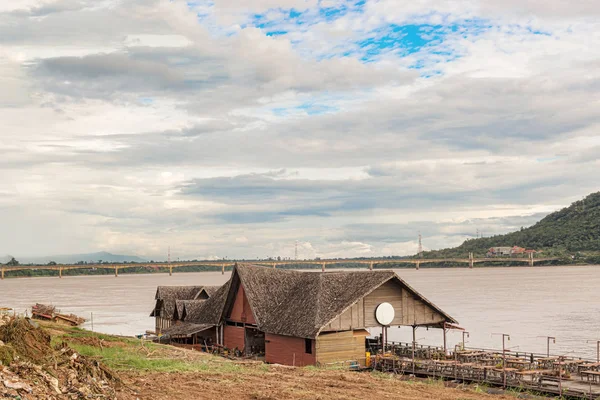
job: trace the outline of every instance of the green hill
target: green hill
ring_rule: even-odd
[[[455,248],[426,252],[422,256],[426,258],[449,257],[465,257],[469,252],[473,252],[477,256],[484,256],[489,248],[499,246],[518,246],[542,251],[545,256],[586,255],[591,258],[593,254],[600,252],[600,192],[590,195],[568,207],[550,214],[534,225],[516,232],[489,237],[466,240],[463,244]]]

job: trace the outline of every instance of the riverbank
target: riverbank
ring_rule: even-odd
[[[249,360],[231,360],[190,350],[144,342],[138,340],[94,333],[76,328],[69,328],[50,323],[43,323],[38,337],[48,336],[49,342],[54,348],[69,349],[70,358],[105,369],[108,375],[114,375],[110,383],[106,383],[107,394],[114,390],[115,398],[126,400],[141,399],[155,400],[172,399],[219,399],[226,398],[263,400],[272,399],[363,399],[368,397],[405,400],[422,399],[465,400],[514,399],[512,395],[488,395],[484,389],[473,386],[462,386],[448,387],[445,382],[430,380],[408,381],[384,373],[359,373],[338,369],[296,368],[271,365]],[[19,368],[0,366],[0,373],[11,377],[11,386],[25,389],[8,389],[0,383],[0,392],[15,393],[25,399],[43,398],[49,392],[36,387],[35,376],[25,373],[19,375]],[[32,369],[41,371],[54,368],[54,363],[39,361]],[[53,393],[52,398],[61,399],[71,398],[66,394]],[[59,381],[60,390],[67,382]]]
[[[3,271],[3,279],[46,277],[93,276],[143,275],[154,274],[171,274],[206,272],[229,272],[233,269],[230,265],[224,268],[204,265],[177,267],[172,269],[165,267],[155,267],[133,266],[121,267],[116,270],[114,266],[108,265],[104,267],[69,269],[60,270],[56,269],[46,269],[48,266],[25,266],[18,270],[12,270],[8,267]],[[398,269],[402,270],[413,269],[469,269],[465,263],[430,263],[424,260],[422,264],[417,268],[414,263],[405,263],[399,262],[380,264],[375,264],[373,269]],[[514,268],[525,267],[522,261],[507,262],[490,261],[480,262],[474,265],[474,269],[491,268]],[[562,260],[554,260],[550,261],[541,261],[527,268],[544,267],[562,267],[591,266],[596,264],[580,263],[566,263]],[[278,265],[277,269],[317,270],[321,270],[322,266],[313,264],[297,264],[295,265]],[[368,269],[368,264],[336,264],[328,266],[325,270],[351,269]]]

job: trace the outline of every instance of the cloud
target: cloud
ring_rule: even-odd
[[[547,2],[419,1],[400,7],[392,0],[345,1],[263,0],[236,2],[27,0],[0,4],[0,119],[1,220],[17,228],[0,234],[0,254],[37,255],[104,250],[163,259],[168,246],[182,258],[293,256],[297,239],[302,257],[405,255],[415,251],[417,232],[421,231],[427,248],[449,247],[475,234],[477,229],[492,234],[514,230],[597,189],[600,66],[600,43],[597,2]]]

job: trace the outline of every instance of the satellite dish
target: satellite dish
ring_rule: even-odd
[[[385,302],[378,305],[375,311],[375,316],[378,323],[383,326],[389,326],[392,322],[395,316],[395,312],[393,306],[389,303]]]

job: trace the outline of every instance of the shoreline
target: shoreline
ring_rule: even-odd
[[[2,280],[9,279],[46,278],[81,277],[87,276],[91,277],[115,275],[114,266],[108,265],[106,268],[96,268],[93,270],[78,269],[74,270],[66,270],[59,274],[59,271],[55,270],[40,269],[33,266],[29,269],[23,269],[16,271],[6,270]],[[528,269],[549,267],[554,268],[577,267],[589,267],[596,266],[600,267],[600,264],[537,264],[533,266],[524,265],[520,263],[513,264],[493,265],[476,265],[472,268],[462,265],[439,266],[426,264],[417,268],[413,265],[392,265],[379,267],[375,265],[374,270],[437,270],[460,269],[484,269],[513,268],[524,268]],[[219,267],[208,267],[201,266],[197,267],[182,267],[175,269],[171,272],[166,268],[148,269],[140,266],[140,270],[130,269],[119,270],[118,275],[125,275],[129,276],[138,275],[163,275],[197,273],[210,272],[220,272],[223,270]],[[351,271],[362,270],[368,270],[368,267],[362,266],[351,266],[329,267],[324,271],[340,271],[347,270]],[[321,271],[321,266],[295,268],[282,266],[279,269],[293,269],[301,271]],[[225,267],[224,272],[230,273],[233,267]],[[80,271],[85,271],[89,273],[76,273]]]

